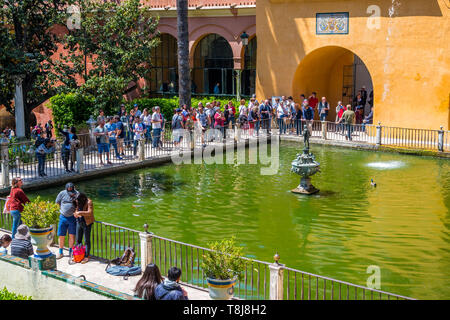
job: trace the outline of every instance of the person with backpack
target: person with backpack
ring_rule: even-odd
[[[38,161],[38,173],[40,177],[42,177],[47,176],[45,172],[45,169],[46,155],[50,153],[54,152],[55,148],[54,147],[54,141],[47,138],[45,139],[44,139],[43,143],[39,143],[39,146],[36,148],[35,153],[36,157]]]
[[[137,117],[135,118],[135,122],[133,126],[134,137],[133,154],[135,157],[137,154],[137,148],[139,140],[144,139],[145,139],[145,128],[143,124],[141,122],[141,118]]]
[[[171,122],[173,132],[174,146],[175,148],[179,148],[180,146],[181,141],[183,137],[183,128],[184,130],[183,118],[181,115],[182,110],[179,108],[177,108],[175,113],[172,119],[172,124]]]
[[[76,205],[75,199],[77,199],[79,192],[75,188],[73,183],[70,182],[66,184],[65,189],[59,193],[55,201],[60,207],[60,212],[59,221],[58,225],[57,232],[59,243],[59,252],[55,259],[61,259],[63,256],[63,250],[65,241],[65,237],[68,232],[69,236],[69,256],[71,255],[75,240],[76,230],[76,220],[74,216],[74,212],[76,211]]]
[[[60,134],[62,134],[65,138],[64,142],[61,148],[61,154],[63,162],[65,168],[65,172],[70,173],[68,172],[73,172],[73,168],[74,164],[73,157],[71,157],[72,141],[78,140],[78,138],[76,134],[76,128],[72,126],[69,132],[62,130],[61,130],[60,126],[58,126],[58,130]],[[69,159],[71,159],[71,167],[69,170]]]
[[[74,212],[74,216],[76,220],[76,242],[77,246],[82,244],[84,235],[86,249],[84,259],[80,262],[83,264],[89,262],[91,243],[91,228],[95,220],[94,215],[93,204],[92,200],[87,197],[86,194],[80,192],[76,198],[76,211]]]
[[[157,265],[151,263],[146,266],[144,273],[139,281],[138,281],[134,290],[134,296],[143,299],[152,301],[156,300],[155,295],[155,291],[158,285],[164,281],[164,280]]]
[[[124,124],[121,119],[118,115],[115,115],[114,118],[115,123],[116,127],[117,145],[119,156],[124,156],[124,141],[126,134],[125,129],[126,131]]]
[[[161,283],[156,287],[155,292],[155,296],[156,300],[189,300],[188,297],[187,292],[179,285],[179,281],[182,273],[180,268],[175,267],[171,267],[168,271],[168,277]]]
[[[122,159],[118,151],[117,141],[116,136],[116,129],[115,118],[113,117],[108,116],[107,118],[107,122],[105,125],[108,135],[109,144],[108,148],[111,149],[111,145],[112,146],[115,152],[115,156],[117,160],[122,160]]]
[[[21,223],[21,213],[24,209],[24,205],[30,202],[30,201],[22,189],[23,183],[22,179],[19,177],[17,177],[12,179],[10,195],[8,196],[6,206],[6,211],[10,213],[13,219],[12,228],[12,239],[14,239],[16,231],[17,231],[18,227]]]
[[[52,138],[52,131],[53,127],[52,120],[50,120],[45,124],[46,138]]]

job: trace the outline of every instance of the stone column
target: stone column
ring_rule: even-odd
[[[138,149],[139,161],[144,161],[145,159],[145,141],[144,139],[140,139],[138,142]]]
[[[152,233],[149,233],[146,231],[142,233],[139,233],[140,238],[141,252],[141,266],[142,272],[144,272],[147,265],[151,263],[152,263],[153,259],[152,254]]]
[[[79,148],[78,150],[77,148],[76,155],[77,169],[77,173],[84,173],[84,165],[83,161],[84,155],[84,150],[83,148]]]
[[[7,138],[3,138],[0,145],[1,159],[1,184],[4,188],[9,186],[9,148],[8,150],[9,145],[9,141]]]
[[[269,299],[272,300],[283,300],[283,285],[284,271],[283,269],[284,265],[278,263],[279,257],[278,253],[275,256],[275,263],[269,265],[270,275],[270,286]]]
[[[445,150],[443,149],[444,143],[444,135],[443,126],[441,126],[439,131],[438,132],[438,150],[439,152],[443,152]]]
[[[237,74],[236,79],[236,97],[239,102],[241,99],[240,91],[241,89],[241,82],[242,70],[240,69],[236,69],[238,70],[235,70]]]
[[[15,111],[15,120],[16,128],[15,133],[17,138],[21,138],[25,137],[25,127],[24,106],[22,84],[25,75],[19,75],[15,76],[14,75],[15,87],[14,107]]]
[[[376,128],[376,145],[381,145],[382,130],[381,123],[382,122],[378,122],[378,126]]]
[[[327,138],[327,123],[326,121],[322,121],[321,123],[322,127],[322,139],[326,140]]]

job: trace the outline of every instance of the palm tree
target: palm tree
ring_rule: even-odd
[[[178,59],[179,81],[179,102],[181,107],[184,103],[189,106],[191,105],[191,82],[190,77],[189,54],[189,44],[188,21],[188,0],[177,0],[177,18],[178,40]]]

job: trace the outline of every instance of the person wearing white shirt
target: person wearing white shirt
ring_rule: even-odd
[[[152,116],[151,120],[153,131],[152,133],[153,137],[152,143],[152,147],[157,148],[159,145],[162,128],[162,124],[163,120],[161,115],[160,112],[160,107],[156,105],[155,110],[155,111]]]

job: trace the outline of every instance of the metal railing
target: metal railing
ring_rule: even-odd
[[[278,284],[283,286],[283,299],[290,300],[383,300],[410,300],[411,298],[342,281],[282,266],[285,276],[282,284]],[[157,264],[162,274],[166,273],[171,266],[178,266],[182,271],[181,282],[202,290],[207,290],[206,278],[202,266],[203,257],[210,249],[166,238],[158,235],[151,234],[151,250],[152,254],[151,261]],[[141,251],[148,248],[141,248],[140,231],[99,221],[95,221],[91,231],[91,255],[100,259],[109,260],[120,257],[127,247],[133,247],[136,253],[135,264],[141,264]],[[234,291],[234,296],[241,299],[258,300],[266,300],[270,298],[270,263],[253,259],[242,257],[245,263],[242,279],[237,282]],[[5,198],[0,198],[1,211],[0,220],[0,231],[11,231],[12,220],[9,214],[3,212]]]
[[[412,298],[362,286],[343,281],[338,280],[301,271],[283,266],[285,276],[284,279],[284,299],[289,300],[412,300]]]
[[[185,283],[203,290],[207,289],[206,277],[201,266],[205,252],[213,250],[178,241],[173,240],[152,234],[152,252],[153,262],[157,264],[163,273],[173,266],[177,266],[183,271],[181,280]],[[263,300],[269,298],[269,263],[250,259],[243,257],[245,264],[245,268],[242,279],[238,281],[235,287],[235,297],[243,299]]]
[[[111,260],[121,256],[124,251],[127,247],[133,248],[136,254],[135,259],[135,265],[139,265],[141,261],[141,245],[138,231],[125,227],[121,227],[101,221],[95,221],[91,231],[91,254],[96,257],[107,260]]]
[[[267,119],[259,119],[241,122],[238,117],[234,126],[239,129],[238,141],[259,137],[263,134],[274,134],[282,136],[302,136],[306,126],[312,138],[321,140],[342,141],[362,143],[372,145],[383,145],[404,148],[450,152],[450,131],[422,129],[415,129],[358,124],[352,125],[332,122],[310,121],[292,119],[280,120],[275,118]],[[114,165],[121,165],[141,159],[150,159],[169,155],[174,151],[176,146],[173,139],[173,133],[171,129],[165,129],[162,133],[157,147],[152,146],[152,133],[148,134],[143,145],[144,152],[139,158],[138,153],[139,141],[135,141],[132,134],[123,140],[123,155],[116,157],[116,148],[120,142],[120,139],[114,144],[109,142],[109,161]],[[38,162],[34,142],[28,141],[19,143],[12,143],[7,146],[7,150],[2,149],[3,159],[4,159],[5,150],[8,155],[8,173],[9,179],[20,175],[24,180],[39,179]],[[82,170],[90,170],[103,167],[99,157],[97,144],[94,138],[87,134],[83,134],[79,136],[81,142],[83,162]],[[60,176],[66,174],[61,151],[63,146],[61,141],[55,141],[55,151],[45,156],[45,172],[47,176]],[[221,143],[226,140],[217,139],[217,134],[208,132],[202,134],[197,127],[190,132],[196,133],[194,142],[183,140],[181,147],[186,151],[193,147],[197,148],[214,143]],[[77,170],[75,155],[69,154],[68,163],[74,163],[73,169]],[[223,129],[228,129],[232,126],[226,125],[221,131],[225,133]],[[103,165],[107,160],[103,155]],[[228,136],[230,131],[225,131]]]

